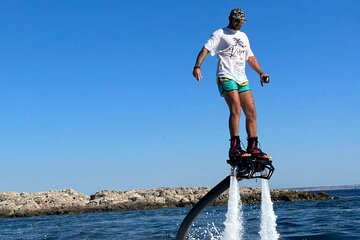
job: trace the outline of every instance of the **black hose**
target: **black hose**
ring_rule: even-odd
[[[208,192],[205,196],[200,199],[193,207],[186,216],[181,224],[179,229],[177,233],[176,240],[184,240],[188,230],[191,225],[193,221],[202,210],[230,187],[230,176],[228,176],[225,178]]]

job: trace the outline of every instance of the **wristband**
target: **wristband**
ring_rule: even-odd
[[[192,68],[197,69],[195,68],[201,69],[201,67],[197,65],[196,65]]]

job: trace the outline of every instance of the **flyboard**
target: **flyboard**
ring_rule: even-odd
[[[272,161],[266,158],[256,157],[235,157],[228,160],[227,159],[227,163],[231,165],[231,175],[236,171],[237,180],[240,181],[245,179],[249,179],[260,178],[269,180],[271,177],[275,169],[272,164]],[[226,177],[214,187],[203,197],[196,203],[186,216],[181,224],[177,233],[176,240],[184,240],[188,231],[188,230],[192,223],[202,210],[224,192],[229,188],[230,184],[230,175]]]

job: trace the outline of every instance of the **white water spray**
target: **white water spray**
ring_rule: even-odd
[[[261,222],[259,234],[260,234],[261,240],[277,240],[280,236],[277,231],[276,228],[277,224],[276,223],[276,219],[277,217],[274,212],[273,208],[273,204],[271,200],[270,192],[268,184],[268,180],[262,179],[261,205]]]
[[[232,173],[230,177],[230,184],[228,200],[228,210],[226,214],[226,219],[224,223],[225,227],[224,231],[222,234],[221,240],[241,240],[244,232],[243,225],[243,218],[242,205],[240,197],[238,181],[236,177],[236,168]]]

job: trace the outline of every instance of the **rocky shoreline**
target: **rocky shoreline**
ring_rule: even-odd
[[[199,187],[187,188],[181,187],[179,188],[138,189],[126,191],[117,191],[101,190],[90,196],[78,192],[72,189],[62,190],[52,190],[44,192],[32,193],[0,192],[0,217],[25,217],[43,215],[78,213],[101,211],[117,211],[138,210],[179,207],[189,207],[193,205],[212,188],[205,187]],[[271,197],[274,202],[281,201],[325,200],[329,200],[334,198],[323,192],[318,193],[293,190],[271,190]],[[257,203],[261,201],[261,193],[259,188],[241,188],[240,192],[243,203]],[[213,205],[223,205],[227,203],[227,191],[211,204]]]

